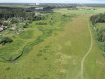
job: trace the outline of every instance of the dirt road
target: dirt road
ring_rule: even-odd
[[[83,64],[85,59],[88,55],[90,52],[92,48],[92,33],[91,32],[89,23],[88,22],[88,26],[90,33],[91,39],[91,43],[90,47],[88,51],[83,58],[81,62],[81,79],[85,79],[83,77],[83,66],[84,68]]]

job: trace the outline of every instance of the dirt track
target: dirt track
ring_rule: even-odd
[[[83,58],[81,62],[81,79],[83,79],[83,64],[85,59],[88,55],[90,52],[92,48],[92,33],[91,32],[89,23],[88,22],[88,26],[90,33],[91,39],[91,43],[90,47],[88,51]]]

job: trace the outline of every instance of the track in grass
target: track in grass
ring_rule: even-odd
[[[88,25],[90,33],[91,39],[91,43],[90,48],[83,58],[81,64],[81,79],[83,79],[83,64],[85,59],[88,55],[90,52],[92,48],[92,34],[90,29],[89,22]]]

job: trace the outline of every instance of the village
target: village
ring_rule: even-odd
[[[20,34],[20,33],[23,33],[21,31],[24,31],[24,29],[23,27],[26,24],[22,21],[22,19],[19,18],[13,18],[13,19],[10,19],[10,18],[8,20],[5,20],[5,18],[2,18],[1,23],[2,25],[0,26],[0,36],[6,35],[4,35],[9,33]],[[13,23],[13,21],[17,21],[17,23]],[[13,24],[12,23],[13,23]]]

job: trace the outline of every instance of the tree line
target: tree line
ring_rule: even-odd
[[[8,18],[17,17],[22,17],[26,19],[32,19],[30,18],[34,17],[34,13],[29,12],[31,13],[26,13],[23,8],[18,8],[4,7],[0,7],[0,19],[5,18],[7,21]]]
[[[96,23],[105,23],[105,12],[104,14],[100,14],[94,15],[90,17],[90,20],[94,26]]]
[[[105,26],[101,26],[100,28],[95,31],[96,37],[97,35],[97,40],[102,43],[103,43],[102,48],[105,53]],[[95,28],[96,28],[96,23],[105,23],[105,13],[101,14],[99,14],[91,16],[90,19],[90,20]],[[98,27],[98,26],[97,25],[97,27]]]

